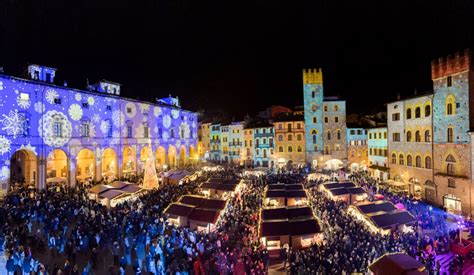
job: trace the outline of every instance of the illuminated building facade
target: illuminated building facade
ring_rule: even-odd
[[[243,148],[243,122],[232,122],[229,126],[229,158],[230,162],[234,163],[235,164],[239,164],[241,163],[242,155],[241,155]]]
[[[387,104],[388,130],[388,152],[390,172],[390,178],[398,184],[403,183],[407,188],[410,194],[422,197],[431,202],[435,202],[435,190],[433,180],[433,157],[432,134],[432,103],[433,95],[429,94],[396,101]]]
[[[210,158],[210,130],[211,124],[212,123],[209,122],[205,123],[201,123],[199,124],[198,135],[198,154],[200,159],[206,159],[206,160]]]
[[[224,124],[226,123],[220,125],[220,138],[221,142],[220,146],[221,154],[221,160],[227,163],[229,162],[229,137],[230,139],[229,132],[229,124]]]
[[[102,81],[95,87],[101,87],[94,91],[79,90],[53,84],[56,69],[31,64],[28,71],[31,79],[23,79],[0,74],[0,104],[2,108],[0,122],[0,181],[2,190],[7,190],[11,183],[25,182],[44,189],[47,182],[63,182],[74,187],[77,182],[107,178],[116,178],[130,174],[141,174],[147,157],[154,156],[158,168],[188,163],[190,155],[195,154],[197,143],[197,114],[174,106],[140,101],[119,97],[120,85],[112,82]]]
[[[221,127],[220,123],[214,123],[209,127],[211,128],[210,133],[210,159],[213,161],[221,161],[221,151],[222,153],[221,144]]]
[[[273,121],[275,132],[275,157],[276,163],[280,168],[287,167],[291,167],[294,165],[306,165],[305,152],[305,137],[304,116],[302,111],[298,113],[284,113],[277,116]]]
[[[305,69],[303,72],[303,92],[305,127],[306,155],[306,161],[314,167],[333,169],[342,168],[342,166],[347,164],[346,115],[346,110],[345,101],[341,100],[336,97],[324,97],[322,69]]]
[[[388,172],[389,170],[387,160],[387,151],[388,153],[387,144],[387,127],[380,127],[378,128],[373,128],[368,130],[368,137],[369,167],[369,171],[372,177],[383,180],[387,180],[389,175]]]
[[[347,140],[348,163],[348,167],[353,171],[366,171],[368,166],[368,160],[367,129],[356,127],[351,128],[347,128],[346,132]]]
[[[243,147],[243,153],[242,160],[243,164],[245,167],[249,167],[253,166],[254,154],[254,131],[253,129],[248,127],[244,127],[243,132],[243,142],[244,140]]]
[[[274,129],[272,125],[266,121],[260,121],[251,126],[253,130],[254,136],[254,166],[261,167],[267,167],[272,168],[275,166],[274,153]]]

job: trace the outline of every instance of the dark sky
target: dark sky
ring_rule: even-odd
[[[123,96],[153,99],[171,93],[180,97],[184,106],[192,109],[221,110],[238,117],[246,113],[254,113],[270,105],[279,104],[290,106],[302,104],[301,68],[323,67],[326,95],[339,95],[346,99],[349,112],[362,112],[393,99],[398,92],[404,95],[431,89],[430,60],[473,45],[474,25],[474,1],[465,0],[355,1],[302,1],[274,1],[136,0],[93,0],[89,1],[39,0],[32,1],[0,0],[0,66],[4,66],[7,73],[20,74],[24,65],[29,62],[59,67],[58,78],[66,79],[70,86],[83,88],[88,77],[91,81],[103,78],[123,83]]]

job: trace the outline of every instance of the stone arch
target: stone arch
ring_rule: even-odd
[[[162,169],[165,164],[166,166],[166,149],[162,146],[158,146],[158,147],[156,150],[156,159],[155,157],[156,164],[156,168],[158,169]]]
[[[176,161],[177,155],[177,151],[175,146],[171,145],[168,148],[168,159],[169,167],[175,167],[177,164],[177,159]]]
[[[187,151],[185,146],[183,145],[182,145],[179,150],[179,166],[184,166],[187,162]]]
[[[189,159],[193,162],[197,162],[199,158],[200,157],[196,154],[196,150],[194,146],[192,145],[190,145],[189,148]]]
[[[130,146],[126,146],[123,150],[122,161],[122,174],[125,176],[136,174],[136,162],[137,164],[136,157],[136,151],[134,147]]]
[[[37,157],[32,151],[24,149],[20,149],[15,151],[10,160],[10,184],[11,186],[16,183],[22,183],[33,186],[38,187],[38,180]]]
[[[78,153],[76,157],[76,178],[78,182],[82,182],[94,179],[95,173],[95,164],[96,166],[95,156],[92,150],[91,149],[83,148]]]
[[[106,148],[102,153],[101,168],[102,177],[109,179],[112,179],[117,178],[118,174],[118,170],[117,155],[114,149],[110,148]]]
[[[46,182],[51,184],[55,183],[59,183],[66,184],[68,181],[68,176],[69,172],[68,165],[69,160],[68,156],[64,150],[60,149],[55,149],[48,153],[46,164]]]

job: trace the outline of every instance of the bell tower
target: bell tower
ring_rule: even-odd
[[[323,83],[322,68],[317,68],[315,69],[303,69],[303,88],[304,110],[305,128],[306,150],[306,161],[311,164],[311,167],[315,167],[318,161],[318,156],[322,155],[323,145],[323,112],[322,108],[324,95],[323,94]]]

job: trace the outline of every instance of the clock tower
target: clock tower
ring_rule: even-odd
[[[323,149],[323,97],[324,99],[323,90],[323,82],[322,71],[321,67],[316,69],[303,69],[303,87],[304,109],[305,129],[306,151],[306,160],[313,168],[317,166],[319,161],[319,157],[322,155]]]

